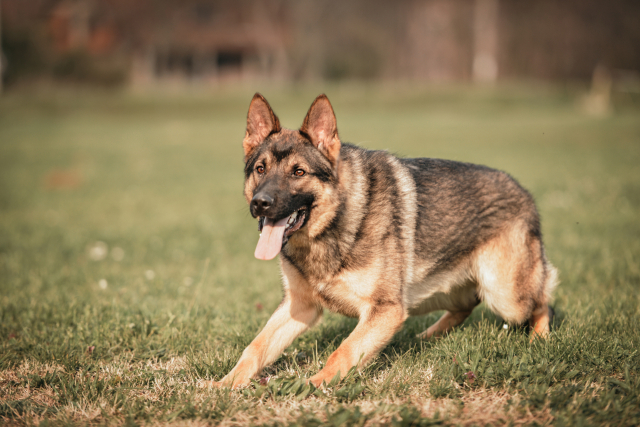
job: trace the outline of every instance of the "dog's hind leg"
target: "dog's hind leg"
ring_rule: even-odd
[[[550,330],[550,325],[553,315],[553,311],[548,305],[544,305],[534,311],[529,322],[531,330],[531,341],[536,337],[545,337],[549,334]]]
[[[481,248],[477,253],[475,259],[475,273],[479,288],[478,294],[491,310],[511,324],[521,324],[528,320],[533,329],[532,336],[545,336],[549,334],[550,311],[548,304],[557,281],[555,268],[546,260],[539,234],[534,232],[524,223],[516,223]]]
[[[425,331],[417,335],[418,338],[423,339],[428,339],[441,336],[445,334],[456,326],[462,323],[471,313],[473,308],[471,310],[461,311],[447,311],[437,322],[432,325]]]
[[[554,315],[554,310],[548,306],[548,303],[551,298],[551,294],[557,284],[557,270],[549,262],[545,262],[545,283],[541,294],[540,300],[534,309],[531,317],[529,320],[531,339],[532,340],[538,337],[546,337],[550,331],[550,325]]]

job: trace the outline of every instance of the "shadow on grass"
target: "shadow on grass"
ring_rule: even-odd
[[[391,341],[381,352],[374,366],[369,367],[371,373],[380,372],[390,369],[395,364],[409,356],[426,355],[435,352],[439,354],[443,345],[447,347],[458,344],[461,336],[477,338],[483,341],[485,336],[494,336],[503,330],[506,324],[504,320],[489,310],[485,305],[481,303],[464,323],[453,330],[450,336],[428,340],[422,340],[416,336],[436,322],[443,312],[434,312],[422,316],[410,317]],[[244,315],[238,313],[237,318],[225,319],[235,325],[219,336],[219,343],[224,343],[224,348],[215,349],[211,346],[203,352],[197,348],[187,357],[191,369],[198,377],[220,379],[233,368],[245,347],[252,341],[262,328],[266,320],[262,319],[247,322]],[[297,365],[301,358],[308,361],[316,358],[324,362],[353,331],[359,320],[328,312],[322,322],[295,340],[288,350],[272,364],[268,371],[279,372],[291,365]],[[521,336],[528,342],[529,327],[526,323],[522,325],[507,326],[508,331]],[[553,322],[555,330],[564,320],[565,312],[557,309]]]
[[[381,352],[377,362],[375,370],[380,371],[390,368],[397,360],[408,353],[418,354],[429,350],[441,340],[448,338],[446,336],[438,339],[424,340],[416,337],[435,322],[445,312],[433,312],[422,316],[411,317],[405,321],[402,329],[396,333],[391,341]],[[353,330],[357,324],[357,320],[347,318],[337,315],[331,315],[325,324],[299,340],[306,342],[317,343],[318,354],[326,358],[330,355]],[[484,329],[500,330],[506,325],[505,321],[490,310],[482,303],[473,312],[461,325],[453,331],[465,330],[467,334],[476,334]],[[554,307],[555,315],[552,321],[552,331],[560,327],[566,317],[564,311]],[[518,334],[529,336],[529,327],[526,322],[520,325],[509,325],[507,329]]]

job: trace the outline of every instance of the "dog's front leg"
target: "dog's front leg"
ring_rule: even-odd
[[[309,379],[318,388],[324,381],[328,382],[339,373],[341,378],[345,376],[350,369],[358,364],[362,366],[382,349],[391,340],[393,336],[401,327],[407,316],[404,310],[400,304],[390,304],[382,306],[373,306],[361,316],[358,324],[354,330],[328,359],[325,367],[317,374]]]
[[[274,362],[277,358],[293,341],[297,337],[311,327],[320,317],[322,309],[301,298],[297,298],[293,295],[289,294],[273,314],[262,331],[244,351],[236,366],[219,382],[210,382],[209,385],[237,388],[249,384],[250,380],[261,372],[264,367]]]

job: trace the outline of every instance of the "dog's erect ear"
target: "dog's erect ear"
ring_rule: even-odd
[[[261,94],[256,93],[253,98],[250,105],[247,117],[247,127],[245,137],[243,141],[243,145],[245,161],[251,152],[265,140],[271,133],[279,132],[281,128],[278,117],[274,113],[267,101]]]
[[[340,151],[341,143],[338,136],[337,125],[335,115],[331,105],[326,95],[322,94],[315,99],[308,112],[299,131],[306,134],[314,145],[328,158],[334,167],[337,167]]]

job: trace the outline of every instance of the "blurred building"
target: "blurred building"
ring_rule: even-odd
[[[127,82],[139,86],[170,82],[216,84],[232,81],[270,80],[370,79],[491,82],[502,79],[541,79],[554,80],[589,79],[597,66],[640,71],[640,3],[636,0],[464,0],[323,0],[181,0],[0,0],[2,11],[2,47],[6,61],[5,80],[8,84],[31,78],[49,78],[114,84]]]

